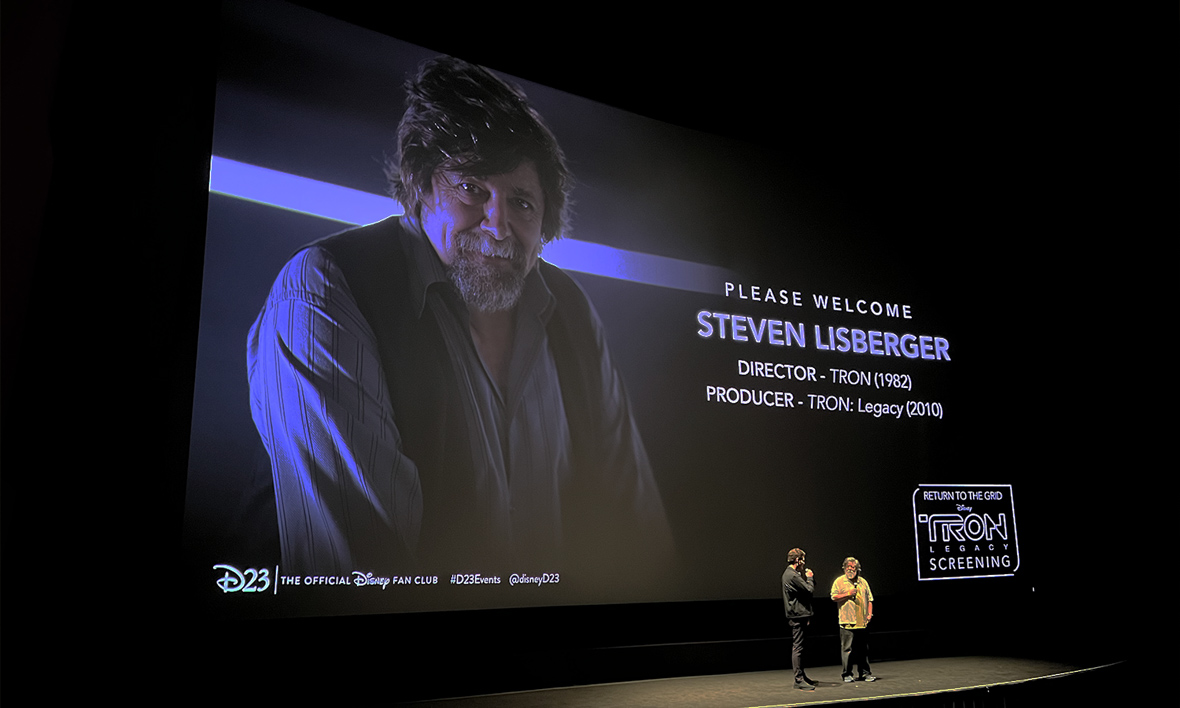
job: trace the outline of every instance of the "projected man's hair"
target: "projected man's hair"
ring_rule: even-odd
[[[572,179],[557,141],[520,88],[509,85],[485,69],[451,57],[439,57],[422,63],[417,75],[406,82],[407,108],[398,127],[398,159],[386,166],[392,196],[404,206],[407,213],[417,218],[423,200],[431,195],[433,174],[440,169],[454,171],[464,175],[483,176],[512,172],[524,159],[534,162],[544,194],[545,210],[542,227],[545,243],[566,234],[569,227]]]

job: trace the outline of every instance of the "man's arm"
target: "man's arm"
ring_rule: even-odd
[[[830,592],[830,596],[833,601],[842,602],[855,597],[857,593],[857,588],[850,583],[847,583],[848,587],[845,591],[840,591],[841,581],[839,577],[833,584]]]
[[[550,343],[557,358],[574,441],[575,469],[587,472],[572,489],[571,499],[591,501],[598,508],[581,519],[591,534],[581,533],[596,546],[606,545],[616,548],[650,573],[668,570],[675,553],[660,494],[642,441],[621,376],[613,362],[600,319],[584,293],[571,277],[549,264],[542,264],[542,275],[559,302],[568,336],[561,335],[562,328],[550,326]],[[580,361],[579,367],[562,366],[562,361]],[[596,417],[579,419],[578,412],[584,410]],[[589,445],[577,445],[579,437]],[[579,436],[578,429],[591,433]]]
[[[325,251],[313,247],[298,253],[281,271],[261,313],[249,332],[247,356],[252,415],[271,460],[276,492],[284,570],[326,573],[395,569],[395,563],[412,559],[421,525],[422,501],[417,467],[403,455],[374,336],[360,313],[341,273]]]
[[[667,536],[663,541],[670,543],[662,501],[647,454],[631,410],[631,404],[621,376],[614,365],[600,328],[602,373],[604,384],[603,427],[606,443],[603,470],[614,478],[610,480],[622,509],[629,509],[648,526],[648,531]]]
[[[805,571],[806,575],[796,572],[790,577],[789,582],[790,586],[801,592],[811,597],[814,593],[814,580],[812,572],[809,569]]]
[[[602,398],[603,457],[598,466],[606,495],[605,500],[610,509],[605,523],[615,528],[616,537],[613,543],[621,557],[628,556],[636,571],[641,568],[646,575],[663,575],[674,571],[676,556],[674,542],[668,525],[662,500],[647,453],[631,410],[631,403],[620,374],[613,364],[600,324],[596,321],[600,343],[599,347],[603,385]]]

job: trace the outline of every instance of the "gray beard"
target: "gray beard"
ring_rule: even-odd
[[[456,233],[454,251],[448,271],[449,276],[468,306],[478,311],[490,313],[510,310],[516,306],[523,291],[527,274],[525,257],[514,239],[498,241],[478,230]],[[503,268],[479,262],[478,255],[502,257],[511,259],[511,267]]]

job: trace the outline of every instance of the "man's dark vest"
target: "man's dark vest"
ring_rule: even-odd
[[[432,547],[441,537],[473,539],[458,526],[474,522],[464,516],[474,505],[474,490],[468,482],[472,463],[468,456],[467,423],[462,413],[456,376],[438,325],[428,307],[421,314],[412,310],[408,256],[403,242],[411,237],[394,217],[383,221],[330,236],[316,243],[330,254],[343,273],[360,311],[374,332],[404,454],[418,465],[425,502],[421,554],[432,558],[452,556],[446,549]],[[584,503],[594,460],[601,460],[602,370],[591,305],[576,283],[557,267],[538,261],[542,277],[556,299],[556,306],[547,326],[548,341],[555,360],[570,432],[575,483],[566,496]],[[431,501],[447,499],[447,511],[440,511]],[[567,507],[567,522],[575,522],[575,509]],[[468,547],[472,555],[480,552],[476,547]]]

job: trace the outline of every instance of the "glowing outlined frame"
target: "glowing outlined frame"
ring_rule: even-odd
[[[1001,484],[987,483],[985,484],[919,484],[912,494],[912,508],[914,527],[915,553],[917,576],[918,582],[944,580],[975,579],[1009,577],[1014,577],[1021,564],[1015,510],[1015,504],[1011,484]],[[1011,532],[1016,561],[1010,572],[990,575],[971,575],[928,577],[923,577],[922,567],[923,555],[920,549],[921,541],[919,531],[920,526],[917,505],[918,494],[924,488],[939,488],[1006,489],[1008,494],[1007,500],[1008,508],[1012,516]]]

